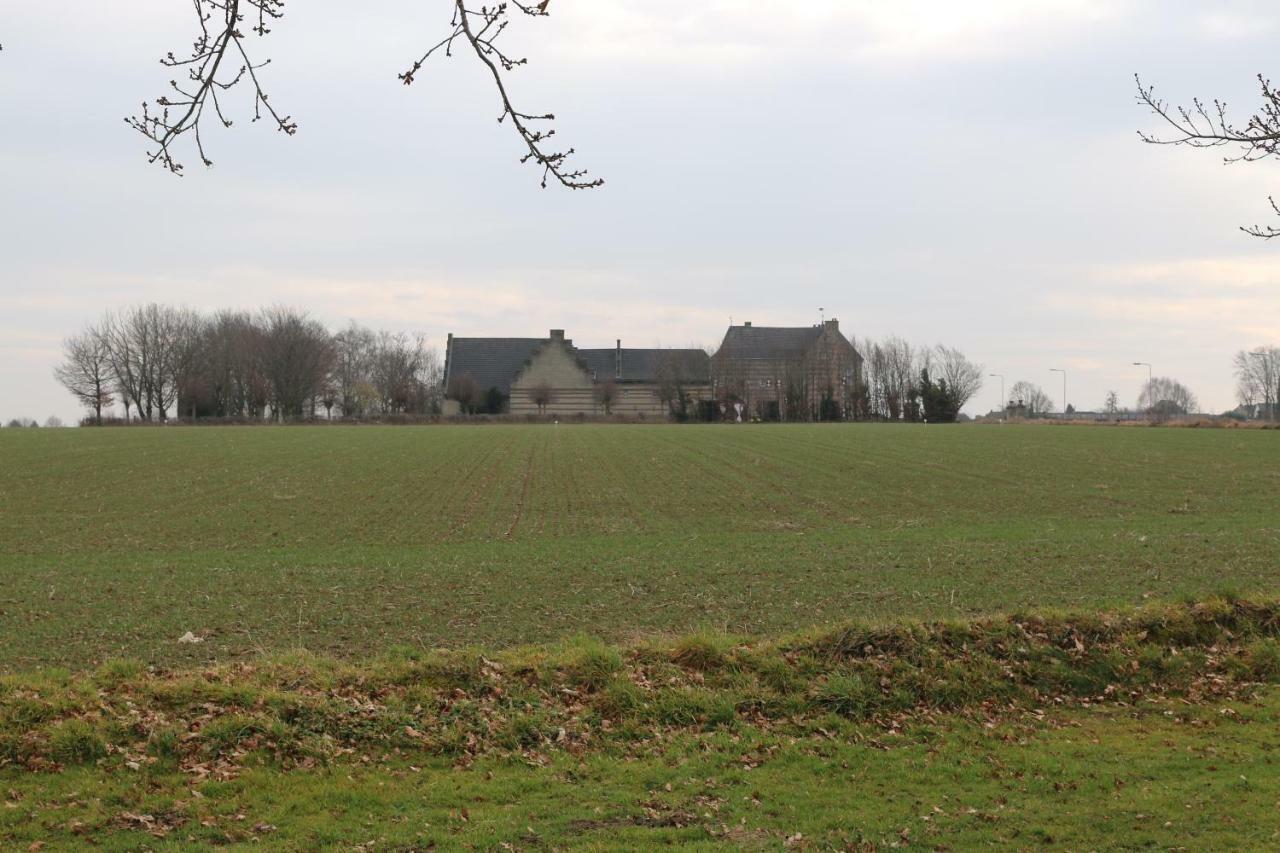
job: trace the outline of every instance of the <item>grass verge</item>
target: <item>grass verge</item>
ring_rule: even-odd
[[[93,762],[149,763],[169,761],[189,772],[232,775],[248,756],[265,757],[281,767],[308,766],[377,753],[447,757],[462,765],[482,755],[585,751],[603,745],[659,739],[672,731],[728,729],[741,725],[808,733],[838,718],[892,729],[918,717],[950,712],[985,715],[1057,705],[1133,701],[1175,695],[1197,703],[1280,679],[1280,601],[1212,599],[1096,615],[1037,613],[961,622],[904,623],[876,628],[855,624],[780,640],[751,641],[708,634],[619,648],[585,637],[559,644],[502,651],[397,649],[360,664],[301,653],[194,670],[167,671],[119,660],[83,676],[55,671],[0,677],[0,765],[45,772]]]
[[[776,640],[749,640],[708,634],[618,648],[587,638],[497,653],[396,649],[361,665],[305,654],[177,672],[117,661],[86,675],[50,672],[0,677],[0,841],[6,845],[207,846],[259,841],[294,849],[333,845],[422,849],[437,845],[624,848],[676,842],[696,846],[881,847],[925,841],[936,848],[980,843],[1084,845],[1270,843],[1280,775],[1274,756],[1280,697],[1264,686],[1280,679],[1280,601],[1213,599],[1103,614],[1037,613],[971,621],[843,627]]]

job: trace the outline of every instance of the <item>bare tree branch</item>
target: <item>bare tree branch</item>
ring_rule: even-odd
[[[207,109],[224,128],[234,124],[224,108],[225,95],[243,84],[253,91],[254,122],[268,117],[278,129],[292,136],[298,127],[289,115],[281,116],[272,105],[258,74],[271,60],[253,61],[246,46],[245,17],[258,19],[248,32],[264,38],[271,30],[268,25],[284,17],[284,0],[190,0],[200,28],[189,55],[181,58],[170,51],[161,61],[162,66],[185,71],[185,79],[169,81],[171,92],[156,99],[151,106],[144,102],[140,113],[125,120],[156,145],[148,154],[149,162],[159,162],[172,173],[181,174],[184,168],[174,152],[177,141],[190,134],[202,163],[212,166],[201,131]],[[439,52],[451,57],[456,42],[467,44],[492,75],[502,106],[499,123],[509,120],[526,148],[520,162],[533,162],[543,168],[541,185],[546,188],[549,178],[570,189],[598,188],[604,181],[567,164],[575,149],[554,150],[547,143],[556,133],[550,125],[555,115],[522,112],[513,105],[504,76],[528,60],[511,57],[496,42],[510,23],[513,10],[532,17],[546,17],[549,0],[531,6],[514,0],[471,8],[464,0],[452,0],[452,14],[448,34],[430,46],[400,78],[405,85],[411,85],[426,61]]]
[[[399,77],[405,85],[411,85],[425,62],[433,55],[443,50],[445,57],[451,57],[455,41],[462,39],[471,46],[475,54],[491,73],[502,105],[499,123],[510,120],[528,151],[520,158],[522,163],[531,161],[543,167],[541,186],[546,188],[549,177],[569,189],[588,189],[603,185],[603,179],[590,177],[587,170],[570,168],[566,162],[575,149],[549,150],[545,144],[556,132],[549,125],[542,129],[534,128],[533,123],[554,121],[554,114],[532,114],[519,111],[513,106],[503,74],[527,63],[527,58],[513,58],[498,48],[496,41],[510,23],[510,11],[512,6],[527,15],[537,17],[546,16],[548,3],[543,2],[536,6],[527,6],[519,2],[501,2],[492,7],[481,6],[479,10],[468,8],[465,0],[455,0],[449,34],[434,44]]]
[[[144,101],[140,114],[124,119],[128,124],[156,144],[156,148],[148,153],[149,162],[160,162],[173,174],[182,174],[183,164],[175,158],[172,148],[176,141],[188,133],[193,136],[200,159],[207,166],[213,165],[205,151],[200,122],[210,103],[218,120],[225,128],[234,124],[224,112],[218,96],[248,81],[254,92],[254,122],[268,115],[279,130],[292,136],[298,128],[289,116],[280,116],[271,104],[258,76],[258,71],[270,63],[269,59],[256,63],[250,57],[244,43],[246,37],[241,27],[245,17],[245,9],[256,10],[257,22],[249,31],[263,38],[271,31],[267,24],[282,17],[284,0],[191,0],[201,31],[194,42],[189,56],[181,58],[170,52],[160,61],[164,67],[186,70],[185,81],[171,80],[169,84],[174,94],[156,98],[157,114]],[[240,60],[239,70],[229,74],[223,67],[229,55]],[[210,28],[216,18],[221,24]]]
[[[1139,102],[1148,107],[1166,126],[1165,135],[1138,131],[1143,142],[1159,145],[1183,145],[1195,148],[1227,147],[1236,149],[1236,153],[1224,157],[1224,163],[1253,162],[1280,155],[1280,90],[1260,74],[1258,78],[1263,100],[1262,106],[1240,126],[1229,118],[1226,101],[1213,100],[1210,104],[1195,98],[1189,106],[1172,106],[1156,96],[1154,86],[1144,85],[1136,75]],[[1265,239],[1280,236],[1280,226],[1253,225],[1240,228],[1247,234]],[[1280,208],[1274,198],[1268,198],[1273,211],[1280,216]]]

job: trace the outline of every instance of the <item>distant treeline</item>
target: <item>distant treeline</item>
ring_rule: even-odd
[[[152,303],[109,314],[64,342],[65,360],[55,370],[56,377],[91,413],[91,422],[102,423],[104,410],[119,402],[126,420],[165,421],[173,417],[260,420],[291,420],[318,415],[357,417],[437,413],[440,408],[440,360],[422,337],[370,329],[354,323],[335,333],[301,310],[276,306],[256,312],[221,311],[208,315],[184,308]]]
[[[334,333],[303,310],[277,306],[254,312],[224,310],[209,314],[152,302],[108,314],[64,341],[64,357],[54,376],[91,412],[85,422],[103,424],[104,413],[119,403],[126,422],[164,422],[172,418],[252,422],[329,418],[389,421],[414,419],[441,413],[443,400],[441,359],[423,337],[372,329],[353,323]],[[861,374],[840,403],[844,419],[942,422],[954,420],[983,386],[984,368],[949,346],[920,347],[898,337],[854,341],[863,359]],[[1280,347],[1261,347],[1234,355],[1239,407],[1228,415],[1280,421]],[[1135,411],[1165,417],[1184,415],[1199,408],[1194,394],[1176,380],[1155,376],[1144,385]],[[1037,417],[1055,410],[1054,401],[1036,383],[1015,381],[1001,409],[1016,416]],[[1100,412],[1125,413],[1116,392],[1110,391]],[[13,419],[8,426],[37,425],[32,421]]]

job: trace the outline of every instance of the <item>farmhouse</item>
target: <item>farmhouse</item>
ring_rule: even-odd
[[[445,357],[446,414],[469,412],[560,415],[589,414],[619,414],[660,418],[687,411],[698,402],[711,399],[710,357],[700,349],[623,349],[620,339],[613,348],[591,349],[575,347],[561,329],[552,329],[547,338],[469,338],[448,336]]]
[[[742,402],[748,416],[769,420],[837,420],[851,416],[856,394],[861,382],[863,360],[850,341],[840,332],[838,320],[832,319],[811,327],[760,327],[748,322],[728,328],[722,343],[712,359],[715,397],[726,407]]]

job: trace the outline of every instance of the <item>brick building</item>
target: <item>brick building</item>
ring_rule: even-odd
[[[759,327],[749,322],[728,328],[721,346],[712,358],[713,391],[722,408],[732,413],[735,401],[744,404],[744,417],[756,417],[766,420],[838,420],[852,416],[853,403],[862,378],[862,358],[848,339],[840,332],[838,320],[833,319],[812,327]]]

